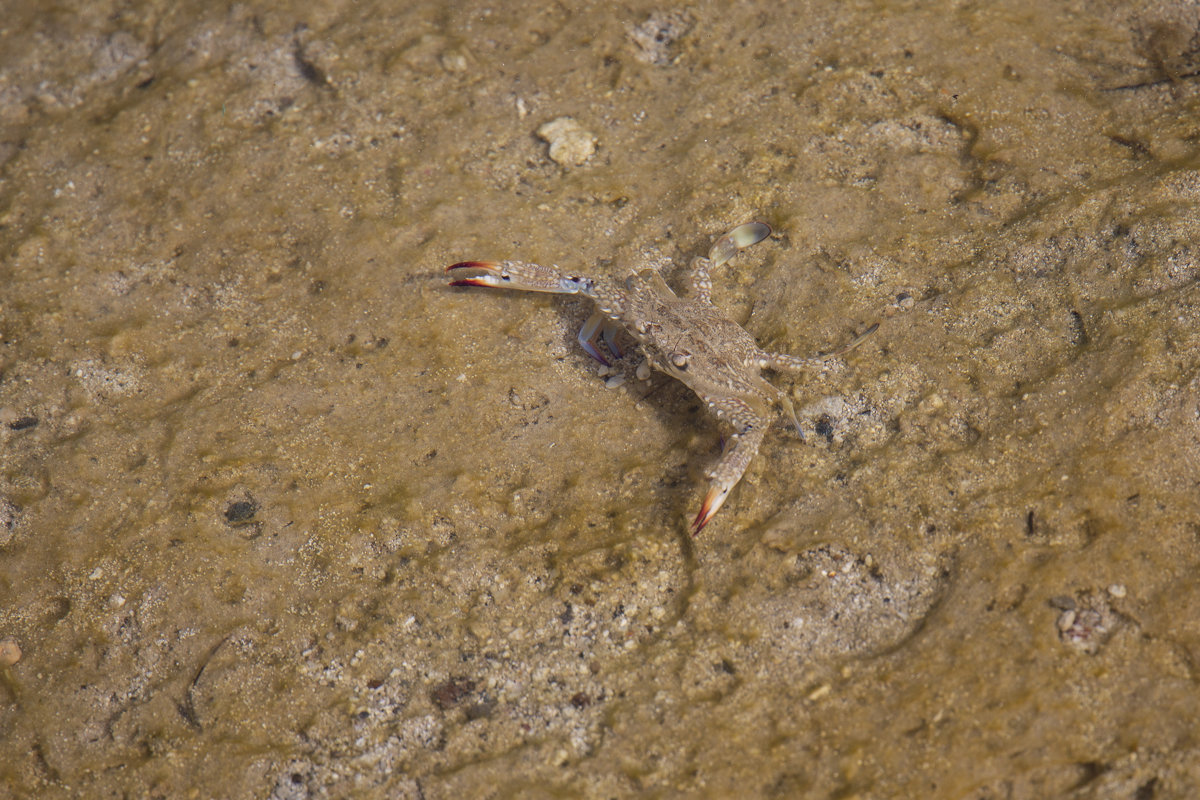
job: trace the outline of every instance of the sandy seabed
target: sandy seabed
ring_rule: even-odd
[[[463,797],[1170,798],[1200,797],[1200,492],[1200,213],[1200,8],[1186,2],[765,2],[676,4],[363,2],[218,4],[133,2],[6,4],[0,26],[0,783],[16,797],[459,798]],[[658,373],[640,380],[636,352],[603,377],[574,340],[587,300],[448,287],[443,266],[463,259],[522,258],[607,277],[653,266],[674,285],[720,233],[755,218],[776,232],[715,274],[715,301],[770,350],[815,355],[880,320],[879,332],[827,369],[772,378],[797,404],[803,439],[781,419],[723,510],[695,540],[687,528],[727,434],[684,386]]]

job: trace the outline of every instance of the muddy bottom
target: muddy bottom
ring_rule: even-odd
[[[1197,664],[1200,653],[1200,349],[1200,12],[1190,3],[807,3],[445,4],[80,4],[7,9],[0,33],[0,782],[17,797],[497,797],[1180,798],[1200,795]],[[584,299],[449,285],[443,267],[462,260],[522,258],[597,277],[654,267],[675,287],[721,233],[756,218],[775,232],[713,273],[714,302],[769,350],[808,356],[837,348],[877,321],[877,333],[823,369],[767,375],[796,405],[799,431],[781,414],[731,498],[697,538],[688,531],[729,430],[680,382],[642,367],[638,351],[603,369],[574,340],[592,306]]]

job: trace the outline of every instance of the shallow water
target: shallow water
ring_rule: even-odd
[[[0,668],[0,779],[22,796],[463,797],[467,796],[1182,797],[1197,793],[1200,513],[1194,485],[1200,427],[1195,291],[1200,249],[1196,10],[1183,4],[746,3],[679,7],[490,4],[110,5],[5,10],[0,46],[0,631],[21,647],[20,661]],[[617,277],[633,266],[658,266],[676,286],[683,266],[735,223],[758,218],[776,231],[715,275],[715,300],[770,349],[808,355],[838,346],[877,319],[882,328],[837,367],[802,377],[776,376],[800,411],[804,440],[780,422],[724,508],[696,540],[687,534],[724,433],[685,387],[624,362],[625,383],[611,390],[573,339],[590,308],[581,300],[447,287],[442,266],[462,259],[519,257]],[[536,130],[566,115],[596,137],[598,150],[580,166],[556,164]]]

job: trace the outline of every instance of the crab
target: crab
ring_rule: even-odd
[[[577,336],[586,353],[604,365],[610,363],[600,348],[601,339],[611,356],[624,357],[616,336],[623,329],[637,342],[649,365],[685,383],[716,416],[733,428],[718,462],[708,471],[709,487],[691,527],[693,537],[700,532],[723,505],[758,450],[775,415],[774,406],[779,404],[804,438],[790,397],[762,377],[761,370],[798,371],[820,366],[856,346],[879,326],[875,324],[847,345],[827,355],[805,358],[762,350],[752,335],[711,303],[712,285],[709,271],[724,264],[743,249],[769,237],[772,228],[761,222],[750,222],[735,228],[714,242],[706,258],[696,258],[691,266],[687,298],[678,297],[655,269],[646,268],[628,276],[622,284],[606,279],[567,274],[554,267],[519,261],[463,261],[445,268],[455,276],[450,286],[480,286],[583,296],[592,299],[596,308]]]

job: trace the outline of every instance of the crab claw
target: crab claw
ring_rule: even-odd
[[[742,250],[768,237],[772,231],[770,227],[764,223],[758,221],[740,225],[730,231],[715,242],[710,250],[709,258],[715,266],[720,266]]]
[[[708,522],[719,510],[727,498],[732,487],[725,488],[714,484],[707,492],[702,503],[700,510],[692,524],[692,536],[698,535]]]
[[[464,261],[446,267],[447,272],[455,270],[474,270],[480,274],[468,275],[464,273],[462,277],[451,281],[450,286],[502,286],[505,280],[497,270],[499,266],[496,262],[476,261]]]
[[[525,262],[507,260],[502,262],[476,261],[459,262],[446,268],[447,272],[462,270],[462,276],[450,282],[452,286],[465,285],[482,286],[561,294],[584,294],[593,297],[594,281],[589,278],[564,274],[556,268]]]
[[[698,514],[692,524],[692,535],[697,535],[722,506],[745,472],[748,465],[758,450],[768,428],[769,419],[759,419],[732,435],[726,443],[720,460],[710,472],[711,482]],[[725,408],[740,408],[746,413],[752,413],[752,409],[742,401],[725,400]]]

